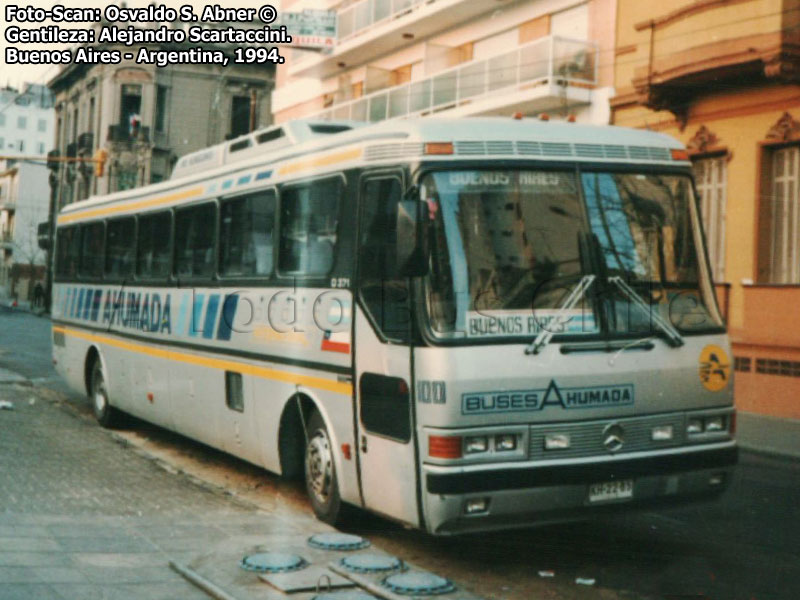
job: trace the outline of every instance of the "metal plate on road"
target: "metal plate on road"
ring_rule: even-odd
[[[588,499],[590,503],[597,503],[610,501],[631,499],[633,496],[633,479],[622,480],[592,484],[589,487],[589,495]]]

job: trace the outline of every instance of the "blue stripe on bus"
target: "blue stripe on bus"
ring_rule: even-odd
[[[219,304],[220,294],[212,294],[209,298],[208,305],[206,311],[202,337],[206,339],[211,339],[213,335]]]
[[[75,318],[80,318],[82,311],[84,298],[86,290],[84,289],[80,289],[78,297],[77,306],[74,315]]]
[[[268,171],[263,171],[257,174],[255,180],[258,181],[270,178],[272,174],[272,170],[266,170]]]
[[[76,309],[78,301],[79,296],[79,292],[78,288],[72,287],[72,299],[70,309],[70,317],[75,317],[76,313]]]
[[[247,175],[240,177],[237,182],[237,185],[244,185],[250,183],[252,176],[250,175]]]
[[[193,305],[191,322],[189,328],[189,336],[196,336],[199,331],[198,327],[200,326],[203,310],[205,296],[202,294],[195,294],[193,301]]]
[[[177,327],[176,332],[179,335],[183,335],[187,334],[187,324],[186,320],[188,311],[188,308],[190,293],[183,293],[181,299],[179,310]]]
[[[92,289],[87,289],[86,294],[84,300],[84,304],[82,317],[84,320],[88,320],[90,316],[91,312],[92,301],[94,290]]]
[[[230,294],[232,295],[227,295],[223,303],[222,312],[217,331],[217,340],[229,341],[231,337],[232,327],[239,298],[237,294]]]
[[[94,294],[91,310],[91,321],[97,321],[102,299],[102,289],[97,289]]]

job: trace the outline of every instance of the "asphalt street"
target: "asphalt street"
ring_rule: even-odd
[[[125,575],[129,566],[153,575],[151,559],[163,550],[157,535],[163,521],[187,526],[192,515],[203,514],[202,531],[182,535],[196,545],[204,534],[217,538],[225,525],[265,518],[253,507],[279,513],[283,527],[310,530],[309,509],[298,486],[169,432],[135,421],[123,435],[143,442],[144,449],[176,461],[179,470],[198,473],[212,482],[213,491],[153,466],[147,460],[90,422],[85,399],[67,391],[51,369],[49,320],[24,313],[0,311],[0,368],[25,376],[34,385],[6,387],[20,410],[0,413],[0,564],[19,562],[14,556],[23,555],[34,561],[50,559],[66,570],[63,561],[79,562],[80,580],[53,584],[38,564],[0,566],[0,599],[20,597],[70,598],[64,590],[90,590],[102,559],[103,544],[86,542],[89,551],[70,539],[69,522],[108,524],[121,546],[109,556],[128,556],[127,551],[139,551],[144,558],[133,566],[111,565]],[[374,516],[362,515],[350,530],[370,538],[378,547],[455,580],[468,589],[488,598],[523,600],[535,598],[622,598],[794,600],[800,596],[800,462],[745,452],[729,491],[717,502],[618,515],[593,521],[486,535],[438,538],[406,529]],[[155,582],[128,582],[132,585],[152,585],[159,594],[140,597],[195,598],[183,583],[159,572]],[[16,527],[21,536],[38,532],[41,539],[25,552],[6,541]],[[219,492],[230,484],[238,498],[246,488],[247,505]],[[596,579],[592,589],[574,584],[576,576]],[[35,574],[41,596],[25,596]],[[138,517],[150,519],[142,531],[132,525]],[[540,578],[541,570],[554,571],[554,578]]]

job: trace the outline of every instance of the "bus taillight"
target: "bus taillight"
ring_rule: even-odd
[[[462,457],[462,436],[441,436],[429,435],[429,456],[434,458],[455,459]]]

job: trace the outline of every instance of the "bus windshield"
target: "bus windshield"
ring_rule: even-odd
[[[429,173],[422,178],[420,189],[433,221],[431,240],[431,267],[426,284],[427,313],[435,336],[469,338],[533,336],[545,328],[562,335],[659,335],[650,311],[656,312],[682,333],[716,330],[722,326],[708,275],[690,179],[686,176],[565,170],[460,170]],[[563,302],[584,276],[592,274],[599,280],[564,315]],[[636,298],[624,291],[634,289]]]

